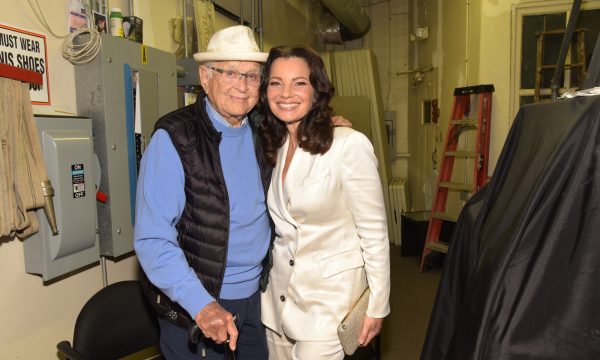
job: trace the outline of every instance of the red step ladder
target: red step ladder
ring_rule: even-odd
[[[425,270],[427,256],[434,251],[444,253],[448,252],[448,243],[439,241],[443,220],[456,222],[456,218],[446,214],[446,204],[449,191],[460,191],[472,194],[481,188],[488,180],[487,172],[489,159],[489,147],[491,123],[492,95],[494,91],[494,86],[490,84],[458,88],[454,89],[454,98],[451,118],[444,144],[444,152],[428,225],[428,230],[421,259],[420,270]],[[465,170],[468,166],[468,159],[473,165],[473,177],[465,181],[458,181],[452,176],[455,159],[463,159],[465,164]],[[459,146],[461,134],[475,131],[474,147]],[[477,101],[476,118],[470,118],[472,101]]]

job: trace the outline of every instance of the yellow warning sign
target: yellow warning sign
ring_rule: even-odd
[[[146,45],[141,45],[141,60],[142,64],[147,64],[148,62],[148,50]]]

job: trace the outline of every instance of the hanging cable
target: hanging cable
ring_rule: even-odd
[[[58,38],[65,38],[69,35],[58,35],[55,33],[53,31],[50,27],[45,18],[39,4],[37,0],[28,0],[29,5],[44,29],[55,37]],[[34,7],[34,3],[35,1],[35,5]]]
[[[97,30],[88,28],[81,28],[67,35],[58,35],[51,29],[43,14],[43,12],[39,4],[38,0],[27,0],[30,7],[44,29],[55,37],[58,38],[66,38],[61,48],[63,58],[75,65],[87,63],[94,59],[100,50],[101,48],[101,36]],[[88,33],[90,37],[81,36],[77,44],[73,41],[77,36]]]
[[[100,34],[97,30],[88,28],[82,28],[69,35],[62,45],[62,56],[74,65],[78,65],[87,63],[93,60],[101,49],[102,40]],[[79,36],[80,36],[77,44],[73,41]],[[89,34],[89,37],[79,35]]]

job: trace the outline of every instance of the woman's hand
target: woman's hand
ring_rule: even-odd
[[[361,332],[359,336],[359,346],[363,347],[370,343],[371,340],[380,333],[381,327],[382,329],[383,318],[372,318],[368,316],[365,316]]]

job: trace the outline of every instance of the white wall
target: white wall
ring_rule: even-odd
[[[57,359],[56,344],[63,339],[71,341],[75,319],[85,301],[102,287],[102,276],[100,266],[96,265],[64,279],[44,285],[39,276],[25,274],[22,243],[17,239],[3,237],[0,242],[0,318],[2,322],[0,329],[0,359]],[[0,23],[47,36],[48,64],[51,105],[35,105],[33,109],[35,114],[68,115],[77,115],[74,72],[71,64],[62,58],[60,50],[63,40],[46,33],[36,18],[27,1],[21,0],[3,0],[0,13]],[[271,44],[302,43],[311,26],[305,15],[311,13],[306,1],[264,1],[265,52],[269,50]],[[172,53],[177,47],[171,40],[169,18],[182,16],[181,0],[134,1],[134,13],[144,20],[144,44]],[[66,0],[38,0],[45,18],[54,32],[60,35],[66,35]],[[108,283],[136,278],[138,265],[134,255],[115,261],[107,261]],[[110,0],[110,7],[121,7],[124,15],[128,15],[129,6],[127,0]],[[217,14],[216,29],[232,25],[232,21]],[[218,2],[236,14],[238,1],[224,0]],[[284,26],[289,30],[279,31]]]
[[[480,36],[479,69],[480,83],[494,84],[495,90],[493,97],[492,128],[490,142],[490,155],[489,174],[492,174],[510,128],[514,115],[509,112],[510,78],[512,73],[510,67],[511,45],[510,41],[511,31],[511,10],[518,1],[502,1],[498,2],[484,1],[481,8]]]
[[[75,318],[82,306],[88,298],[102,287],[102,275],[98,264],[75,275],[45,286],[39,276],[25,274],[22,243],[17,239],[3,238],[0,242],[0,316],[2,323],[0,330],[0,359],[50,359],[57,358],[56,343],[62,340],[71,340]],[[61,57],[60,48],[63,40],[46,33],[30,9],[27,1],[10,0],[4,1],[0,15],[0,23],[42,34],[47,35],[48,66],[51,102],[49,106],[33,106],[35,114],[76,115],[73,66]],[[117,262],[107,261],[108,282],[136,278],[137,262],[134,255]],[[54,32],[58,34],[66,34],[66,7],[56,6],[55,2],[39,1],[45,17]],[[113,4],[118,5],[118,1],[112,0]]]
[[[490,159],[488,174],[492,174],[509,130],[514,115],[509,112],[510,85],[512,73],[510,64],[511,54],[511,12],[516,4],[531,1],[525,0],[470,2],[469,11],[464,0],[433,1],[425,2],[413,0],[411,10],[422,23],[424,12],[428,11],[430,36],[428,40],[413,45],[410,58],[414,60],[413,69],[432,65],[436,68],[433,72],[426,74],[425,79],[412,93],[409,108],[409,129],[412,133],[410,140],[411,155],[409,174],[409,184],[413,204],[417,204],[417,208],[430,207],[430,203],[425,203],[423,185],[431,172],[432,165],[431,158],[433,151],[437,149],[438,165],[443,151],[443,143],[446,133],[451,110],[454,88],[468,85],[487,84],[494,84],[490,144]],[[421,100],[430,98],[438,98],[440,106],[440,122],[438,127],[431,125],[424,126],[419,124]],[[450,197],[448,204],[449,211],[457,215],[462,207],[462,201],[456,197]],[[469,36],[465,26],[469,22]],[[427,4],[428,8],[424,8],[423,4]]]
[[[407,71],[408,64],[409,23],[408,0],[392,0],[389,2],[367,1],[363,3],[371,3],[365,9],[371,20],[371,29],[365,37],[364,46],[372,49],[378,62],[381,91],[385,111],[394,111],[396,114],[393,139],[395,148],[394,154],[390,157],[392,177],[406,177],[408,172],[408,133],[407,129],[409,88]]]
[[[392,0],[388,1],[362,0],[362,8],[371,20],[370,29],[362,38],[347,42],[342,45],[328,45],[326,50],[348,50],[362,48],[370,48],[376,57],[384,111],[395,111],[394,132],[393,138],[395,149],[394,153],[390,157],[392,177],[408,177],[408,165],[409,153],[408,142],[408,123],[409,79],[407,73],[409,62],[408,52],[409,36],[409,0]]]

